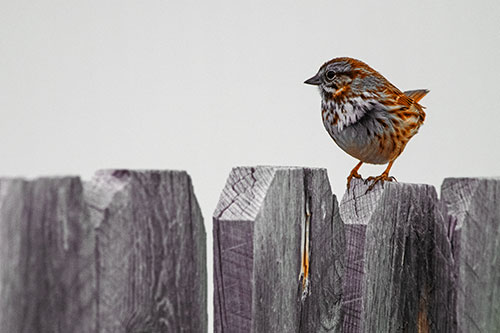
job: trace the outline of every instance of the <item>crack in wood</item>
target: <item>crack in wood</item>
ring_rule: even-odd
[[[309,282],[310,284],[309,277],[310,253],[310,224],[311,220],[310,203],[311,198],[305,193],[305,219],[303,219],[302,227],[301,240],[301,270],[299,279],[302,285],[302,292],[301,301],[304,301],[307,296],[308,292]]]

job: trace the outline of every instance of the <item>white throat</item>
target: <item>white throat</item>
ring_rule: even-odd
[[[373,99],[364,99],[360,97],[356,97],[350,99],[343,103],[336,103],[334,100],[322,101],[322,109],[327,111],[323,115],[325,126],[327,121],[330,126],[336,127],[336,129],[340,131],[349,126],[359,121],[369,110],[374,108],[378,102]]]

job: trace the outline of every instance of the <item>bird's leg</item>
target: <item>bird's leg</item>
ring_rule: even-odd
[[[361,175],[358,172],[359,169],[363,163],[361,160],[352,170],[350,174],[347,178],[347,189],[349,192],[350,185],[350,181],[351,183],[352,178],[358,178],[362,179]]]
[[[371,176],[366,179],[365,183],[369,181],[373,181],[373,182],[368,188],[366,192],[367,192],[373,189],[376,184],[380,181],[384,182],[385,181],[397,181],[394,177],[390,176],[389,177],[389,172],[395,160],[391,160],[393,161],[390,161],[387,167],[384,172],[380,175],[376,177]]]

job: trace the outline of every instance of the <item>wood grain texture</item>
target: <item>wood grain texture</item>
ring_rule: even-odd
[[[374,211],[366,232],[364,291],[363,300],[363,331],[368,332],[372,331],[381,332],[430,332],[429,294],[432,286],[431,259],[429,253],[432,247],[433,213],[437,196],[434,188],[427,185],[407,184],[397,183],[395,184],[386,184],[378,205]]]
[[[366,193],[367,187],[360,179],[351,184],[352,190],[344,196],[340,209],[346,228],[347,247],[346,252],[346,270],[344,286],[344,332],[452,332],[453,321],[446,303],[452,298],[453,282],[451,276],[451,250],[446,227],[437,203],[437,194],[432,186],[415,184],[391,183],[376,186],[373,191]]]
[[[98,172],[93,180],[82,185],[80,178],[43,179],[32,181],[0,180],[0,261],[5,264],[0,265],[0,332],[207,332],[206,293],[206,263],[205,234],[201,214],[193,192],[190,178],[185,172],[169,171],[143,171],[111,170]]]
[[[429,326],[432,332],[448,332],[452,333],[457,332],[456,305],[457,281],[455,271],[455,266],[449,220],[446,213],[446,209],[442,201],[440,200],[436,202],[433,214],[434,224],[431,224],[431,235],[426,235],[431,237],[429,257],[429,282],[430,286],[429,299]]]
[[[441,191],[441,198],[447,209],[450,235],[452,236],[453,252],[455,263],[455,273],[457,277],[456,309],[457,313],[458,332],[498,332],[500,328],[500,179],[460,178],[449,178],[444,181]]]
[[[350,191],[345,193],[340,204],[340,215],[344,224],[346,241],[345,256],[345,273],[343,283],[343,295],[342,306],[344,314],[343,323],[343,332],[349,333],[361,331],[364,266],[366,227],[370,221],[372,213],[376,207],[381,196],[382,186],[376,186],[372,191],[366,192],[367,188],[360,179],[352,179]]]
[[[105,332],[205,332],[207,328],[206,297],[206,272],[205,233],[200,211],[193,193],[190,177],[184,172],[170,171],[149,171],[139,172],[124,170],[99,171],[92,181],[85,186],[86,201],[91,205],[91,223],[96,227],[96,270],[99,295],[97,303],[97,314],[98,330]]]
[[[343,272],[342,250],[344,245],[343,230],[335,198],[332,194],[325,170],[320,169],[267,167],[247,168],[233,168],[214,214],[214,326],[215,332],[339,332],[341,327],[341,284]],[[308,248],[310,264],[306,281],[301,274],[301,248]],[[310,240],[307,246],[303,245],[306,239]]]
[[[94,282],[92,229],[85,217],[81,182],[78,178],[66,177],[65,178],[43,179],[28,181],[17,179],[0,179],[0,332],[93,332],[95,328],[95,305],[94,301],[95,291]]]

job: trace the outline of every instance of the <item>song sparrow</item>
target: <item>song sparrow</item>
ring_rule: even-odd
[[[396,179],[389,176],[389,172],[395,160],[403,151],[407,143],[423,123],[425,116],[422,106],[418,102],[430,91],[425,89],[402,92],[376,71],[363,62],[351,58],[344,57],[333,59],[322,65],[317,74],[303,83],[319,86],[321,97],[322,116],[324,125],[330,135],[340,148],[360,161],[351,172],[347,179],[348,190],[352,178],[362,178],[358,172],[363,163],[378,164],[389,164],[380,176],[367,178],[367,181],[373,181],[368,190],[372,189],[378,181],[391,181]]]

